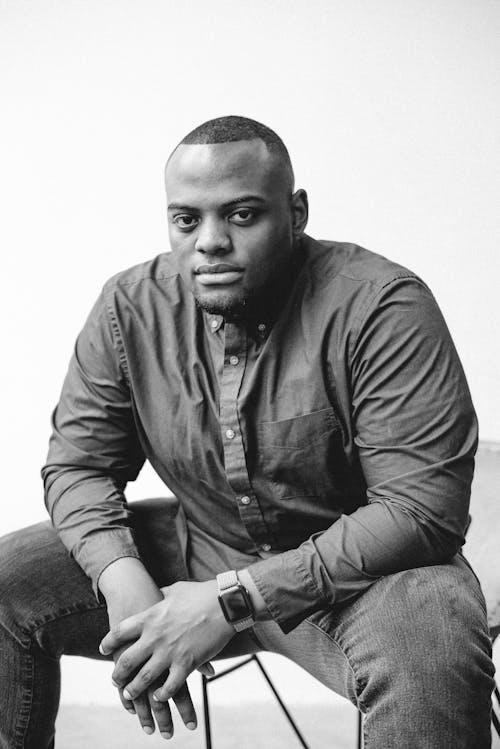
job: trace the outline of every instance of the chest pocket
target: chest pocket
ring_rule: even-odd
[[[335,478],[335,467],[342,452],[342,442],[339,424],[332,408],[326,408],[290,419],[270,422],[262,422],[257,425],[258,448],[257,453],[260,473],[265,482],[270,484],[272,495],[283,500],[309,496],[325,497],[337,492],[340,488]]]

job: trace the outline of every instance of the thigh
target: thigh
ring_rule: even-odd
[[[0,538],[0,624],[27,650],[34,641],[48,657],[58,657],[64,654],[110,660],[99,653],[98,645],[109,629],[106,604],[96,598],[89,578],[69,554],[50,522],[43,522],[17,531]],[[158,585],[164,586],[189,577],[185,556],[187,533],[182,516],[160,500],[146,500],[132,504],[132,521],[141,558]],[[237,633],[218,658],[230,657],[259,651],[260,647],[250,632]]]
[[[452,691],[461,683],[486,696],[492,687],[493,666],[490,657],[491,645],[486,620],[484,599],[475,575],[461,557],[457,556],[451,564],[413,569],[381,578],[362,595],[350,603],[316,612],[286,636],[274,622],[259,623],[256,627],[256,635],[266,649],[283,654],[298,663],[325,685],[365,709],[380,695],[384,681],[394,687],[400,686],[402,693],[426,692],[426,699],[440,699],[445,688]]]
[[[35,637],[39,643],[52,657],[65,653],[101,658],[97,646],[107,630],[107,615],[105,605],[94,596],[90,580],[69,554],[50,522],[43,522],[14,532],[0,538],[0,623],[23,647],[28,648]]]

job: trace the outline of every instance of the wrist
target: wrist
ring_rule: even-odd
[[[270,613],[265,602],[265,601],[252,578],[248,568],[238,571],[238,577],[241,583],[247,590],[251,600],[254,613],[256,620],[267,620],[271,619]]]
[[[239,579],[237,572],[233,569],[218,574],[216,578],[218,590],[218,600],[220,608],[226,621],[233,627],[236,632],[242,631],[254,625],[255,621],[255,617],[250,595]]]
[[[146,609],[163,599],[162,593],[140,560],[132,557],[124,557],[116,560],[103,570],[98,582],[98,586],[106,601],[110,623],[115,623],[122,619]]]

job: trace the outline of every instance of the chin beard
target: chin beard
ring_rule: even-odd
[[[220,315],[226,318],[230,318],[244,316],[249,304],[249,300],[247,296],[241,295],[235,295],[232,297],[228,295],[218,297],[195,295],[195,304],[209,314]]]

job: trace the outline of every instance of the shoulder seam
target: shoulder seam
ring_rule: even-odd
[[[361,329],[368,316],[370,309],[373,305],[384,289],[398,281],[406,280],[415,282],[426,289],[431,293],[429,288],[422,279],[410,271],[402,270],[392,274],[388,277],[380,279],[373,293],[369,295],[364,304],[361,305],[353,321],[353,335],[350,339],[349,361],[352,361],[354,345],[358,338]]]
[[[104,305],[109,321],[112,335],[117,347],[120,366],[127,386],[130,388],[130,382],[129,369],[124,347],[120,333],[118,323],[113,309],[108,297],[108,284],[106,284],[103,290]]]

